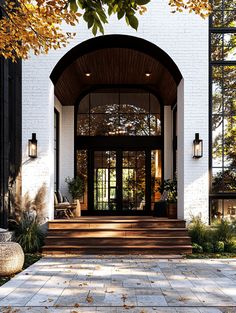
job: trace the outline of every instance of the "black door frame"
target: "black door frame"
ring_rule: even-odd
[[[140,215],[148,215],[151,211],[151,150],[161,150],[162,178],[164,173],[164,149],[163,136],[131,136],[127,137],[119,136],[110,137],[106,136],[96,136],[92,137],[86,136],[78,136],[76,139],[76,150],[87,150],[87,169],[88,177],[87,181],[88,199],[88,209],[84,213],[87,215],[134,215],[138,213]],[[145,151],[145,167],[146,175],[145,210],[136,212],[137,211],[122,211],[122,208],[118,208],[116,212],[100,211],[94,209],[94,156],[93,158],[94,151],[117,151],[122,155],[122,151]],[[122,196],[122,192],[118,190],[118,202],[121,203]],[[122,177],[118,176],[118,184],[122,187]]]

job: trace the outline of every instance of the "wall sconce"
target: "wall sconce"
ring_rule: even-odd
[[[199,133],[195,133],[195,138],[193,142],[193,158],[201,158],[203,155],[203,140],[199,139]]]
[[[32,139],[29,139],[28,142],[28,156],[31,158],[37,158],[37,146],[36,133],[32,133]]]

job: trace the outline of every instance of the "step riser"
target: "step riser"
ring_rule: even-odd
[[[186,236],[188,235],[186,230],[162,230],[164,231],[158,230],[145,230],[135,231],[129,230],[131,231],[123,230],[117,230],[113,231],[109,230],[93,230],[89,231],[75,230],[58,230],[54,229],[56,230],[49,230],[48,235],[49,236],[55,236],[71,238],[75,238],[84,237],[88,238],[91,237],[117,237],[124,236],[122,237],[129,236],[137,236],[158,237],[167,237],[172,236],[176,237],[181,236]]]
[[[82,228],[85,229],[113,229],[111,230],[120,229],[141,228],[184,228],[185,226],[185,222],[179,221],[175,222],[151,222],[123,223],[85,223],[77,222],[79,223],[74,222],[64,223],[56,222],[50,223],[49,221],[48,228],[49,229],[69,229],[73,228],[78,229]]]
[[[158,255],[179,254],[177,255],[184,254],[189,254],[193,253],[191,248],[187,248],[183,249],[177,247],[174,249],[142,249],[138,248],[128,249],[117,247],[117,249],[113,248],[114,249],[87,249],[89,248],[82,249],[84,248],[76,249],[54,249],[50,251],[49,247],[48,249],[43,249],[43,255],[56,255],[61,254],[59,255],[70,254],[75,254],[80,255],[84,254],[105,255],[114,254],[119,255],[134,254],[132,255],[144,254],[149,255],[151,254]]]
[[[45,242],[46,246],[53,245],[80,245],[80,246],[84,245],[88,246],[89,245],[94,246],[98,245],[106,247],[107,246],[114,246],[121,245],[119,246],[132,245],[140,246],[157,245],[169,245],[182,244],[186,245],[191,244],[190,238],[166,239],[167,238],[159,239],[152,239],[148,238],[140,239],[134,238],[136,239],[126,238],[119,239],[117,238],[108,238],[104,239],[98,238],[86,238],[86,240],[83,239],[85,238],[78,238],[74,239],[70,238],[67,238],[60,240],[56,238],[47,238]]]

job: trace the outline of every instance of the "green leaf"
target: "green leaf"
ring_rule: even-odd
[[[139,5],[145,5],[149,3],[151,1],[149,0],[136,0],[136,3]]]
[[[92,32],[95,37],[97,33],[97,26],[95,22],[92,29]]]
[[[77,1],[77,2],[80,8],[83,9],[84,9],[84,1],[78,0]]]
[[[89,30],[93,25],[94,23],[94,19],[90,16],[88,19],[87,23],[88,27]]]
[[[108,8],[108,15],[110,16],[113,12],[113,8],[114,7],[110,6]]]
[[[127,17],[129,21],[129,25],[136,30],[137,30],[138,26],[139,23],[137,18],[133,15],[128,15]]]
[[[78,7],[75,0],[70,0],[70,7],[71,11],[76,12],[77,12],[78,8]]]
[[[117,16],[119,20],[122,19],[125,13],[125,11],[119,11],[117,14]]]

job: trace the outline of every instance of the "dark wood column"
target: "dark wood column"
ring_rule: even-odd
[[[21,114],[22,110],[21,90],[22,86],[21,81],[21,60],[14,64],[11,61],[0,58],[0,227],[7,228],[7,222],[9,214],[13,213],[14,205],[13,205],[16,193],[20,193],[21,191],[21,144],[22,122]]]

